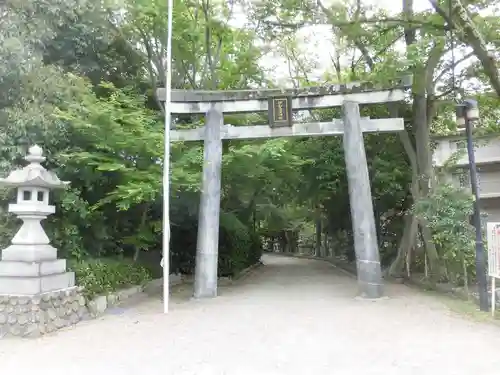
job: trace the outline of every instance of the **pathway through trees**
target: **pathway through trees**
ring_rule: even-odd
[[[119,315],[109,315],[99,320],[82,323],[76,328],[35,340],[20,340],[12,339],[0,341],[0,360],[2,373],[32,373],[42,370],[52,375],[115,374],[126,375],[149,374],[237,375],[378,374],[390,375],[413,374],[472,374],[493,375],[499,373],[500,359],[497,351],[500,346],[500,328],[463,319],[450,312],[435,299],[401,285],[387,287],[389,299],[373,302],[355,299],[356,281],[324,262],[274,256],[264,256],[265,265],[231,286],[221,286],[219,298],[203,301],[191,301],[181,292],[174,296],[170,315],[162,315],[161,300],[151,298]]]

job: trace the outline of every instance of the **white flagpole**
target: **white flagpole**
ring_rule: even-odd
[[[163,224],[162,231],[163,239],[162,243],[163,261],[163,301],[164,313],[168,313],[169,309],[169,295],[170,287],[169,283],[170,265],[170,225],[169,210],[170,206],[169,202],[170,192],[170,137],[171,111],[172,61],[172,37],[173,15],[173,0],[167,0],[168,23],[166,56],[165,89],[166,96],[165,101],[165,115],[164,138],[163,184]]]

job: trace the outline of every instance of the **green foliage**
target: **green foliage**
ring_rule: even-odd
[[[68,188],[60,192],[53,192],[55,201],[60,208],[56,214],[49,217],[45,226],[48,232],[51,233],[51,241],[59,250],[58,256],[62,257],[80,260],[89,256],[86,246],[86,242],[81,234],[86,230],[90,231],[89,225],[93,223],[88,202],[82,199],[78,190],[72,188]],[[94,251],[93,254],[99,253]]]
[[[233,213],[221,212],[220,217],[218,276],[233,276],[243,269],[258,262],[262,254],[262,245],[260,241],[260,237],[247,226]],[[179,272],[187,274],[193,274],[195,265],[197,222],[197,210],[192,212],[181,208],[180,211],[174,211],[176,223],[171,230],[171,269],[175,272]]]
[[[113,292],[120,289],[136,285],[142,285],[151,280],[151,275],[145,268],[124,260],[100,259],[87,259],[73,262],[69,265],[69,269],[75,272],[76,280],[77,285],[84,287],[84,295],[89,298]]]
[[[115,204],[119,210],[128,210],[132,205],[155,200],[160,192],[161,174],[161,167],[156,161],[161,159],[162,143],[161,123],[157,113],[144,108],[145,98],[129,89],[117,89],[111,85],[104,85],[99,86],[108,90],[108,97],[99,99],[88,87],[87,92],[83,92],[78,102],[74,102],[64,109],[58,110],[55,115],[57,120],[66,122],[74,135],[79,139],[79,146],[58,155],[59,163],[64,163],[67,167],[113,180],[115,187],[95,203],[94,209],[106,204]]]
[[[155,90],[165,84],[165,32],[167,24],[166,1],[47,0],[32,2],[9,0],[3,4],[0,19],[4,25],[0,55],[0,173],[4,173],[19,164],[28,144],[38,143],[47,151],[47,167],[72,184],[69,190],[53,194],[57,212],[43,223],[62,256],[81,262],[89,257],[110,259],[118,255],[139,260],[145,251],[157,256],[161,247],[163,131],[163,120]],[[426,82],[428,120],[419,134],[454,132],[451,113],[450,96],[450,66],[444,19],[433,11],[413,12],[410,31],[405,13],[391,19],[385,10],[351,1],[327,5],[315,0],[286,0],[278,5],[268,0],[244,3],[250,25],[234,25],[234,1],[175,1],[172,79],[174,88],[227,90],[281,85],[259,64],[269,51],[281,53],[287,59],[290,82],[297,87],[365,79],[385,83],[405,72],[415,74],[415,92]],[[308,234],[320,218],[329,237],[338,243],[338,255],[354,259],[347,180],[341,136],[224,142],[219,275],[232,275],[259,259],[262,246],[259,235],[295,251],[300,232]],[[417,151],[419,162],[431,159],[426,138],[416,139],[419,111],[403,102],[398,113],[405,118],[411,148],[403,148],[400,137],[383,133],[364,136],[383,261],[394,259],[403,228],[400,218],[412,203],[410,188],[412,175],[429,174],[431,165],[420,165],[412,172],[411,154]],[[193,273],[194,267],[203,149],[201,142],[176,142],[171,145],[171,168],[172,272]],[[459,259],[460,248],[466,248],[466,236],[454,239],[453,232],[467,233],[458,223],[463,198],[449,192],[447,208],[440,204],[446,192],[435,190],[432,196],[418,202],[419,214],[433,224],[433,239],[447,264]],[[330,23],[334,44],[330,63],[322,72],[310,42],[300,43],[301,25]],[[497,130],[498,97],[486,92],[479,96],[485,133]],[[263,114],[234,114],[225,116],[225,122],[236,126],[265,123]],[[0,218],[0,242],[5,246],[19,226],[12,217],[3,213]],[[466,77],[478,77],[484,84],[487,77],[477,63],[468,69],[455,66],[460,86]],[[178,128],[198,126],[203,123],[203,116],[182,115],[172,118]],[[339,109],[311,110],[310,121],[329,121],[340,116]],[[362,107],[362,116],[388,118],[388,106],[376,104]],[[498,19],[475,17],[481,31],[493,38]],[[469,47],[465,39],[455,34],[456,47],[465,50]],[[6,208],[10,193],[0,193],[0,206]],[[413,43],[405,41],[406,36],[417,29]],[[478,93],[467,86],[463,94]]]
[[[220,219],[221,233],[219,239],[220,243],[219,250],[219,276],[233,276],[247,267],[253,265],[259,261],[262,254],[262,246],[260,242],[259,236],[251,232],[248,227],[243,224],[234,214],[228,213],[223,213]]]
[[[469,222],[469,218],[473,211],[473,199],[471,195],[448,184],[437,185],[430,195],[417,201],[414,207],[414,211],[417,216],[425,219],[433,233],[432,238],[448,271],[448,276],[451,281],[463,280],[464,275],[463,272],[465,266],[467,273],[466,277],[474,274],[474,261],[475,257],[474,250],[475,239],[473,226]]]

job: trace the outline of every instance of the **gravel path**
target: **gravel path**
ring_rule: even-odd
[[[281,257],[264,256],[265,265],[231,286],[222,287],[218,299],[203,301],[189,301],[187,288],[176,291],[170,315],[161,315],[161,301],[157,298],[149,298],[117,315],[107,315],[101,319],[80,323],[78,327],[36,340],[0,340],[0,369],[2,373],[23,375],[37,372],[52,375],[157,375],[279,375],[369,375],[373,374],[396,375],[459,375],[496,375],[500,373],[500,328],[463,319],[447,311],[436,299],[399,285],[386,289],[390,298],[374,302],[355,299],[356,282],[325,262]]]

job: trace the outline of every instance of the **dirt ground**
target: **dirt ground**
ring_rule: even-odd
[[[148,297],[133,306],[113,310],[101,319],[79,323],[77,327],[35,340],[8,339],[0,341],[0,368],[3,373],[29,374],[35,372],[54,375],[154,375],[158,374],[177,375],[294,375],[369,375],[373,374],[396,375],[455,375],[500,375],[500,327],[464,318],[451,311],[436,298],[401,285],[390,285],[386,291],[389,298],[374,302],[356,299],[356,281],[325,262],[265,255],[264,265],[234,284],[221,287],[219,297],[213,300],[195,301],[189,299],[190,286],[180,287],[174,294],[170,314],[163,315],[159,296]]]

